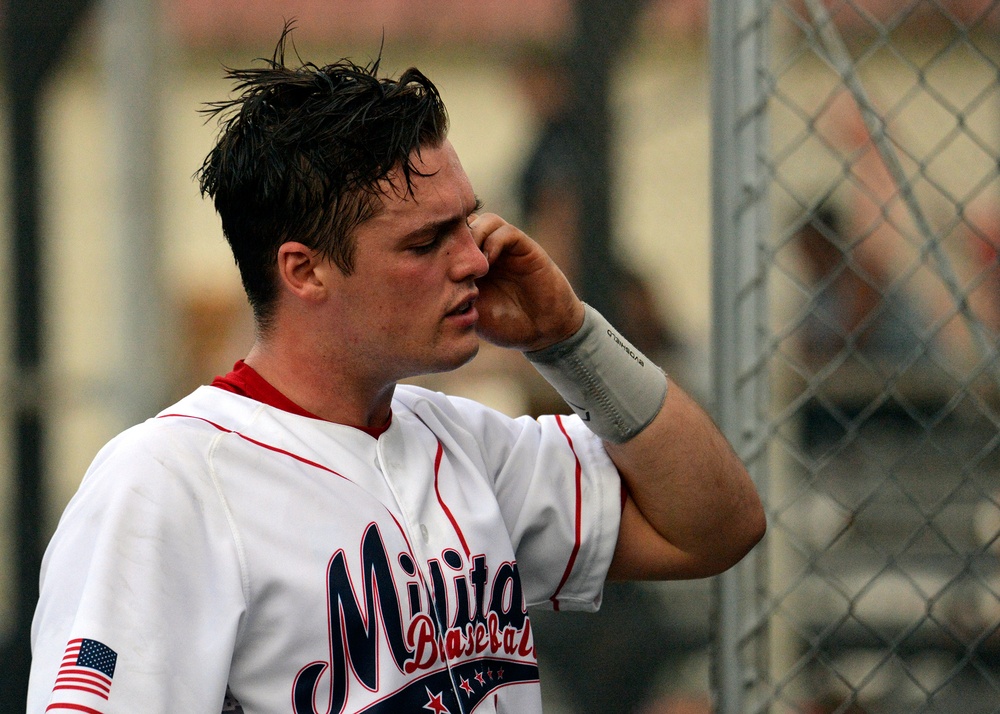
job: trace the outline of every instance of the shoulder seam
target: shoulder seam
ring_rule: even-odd
[[[249,611],[251,597],[251,587],[248,564],[244,545],[234,516],[224,493],[215,468],[214,457],[217,449],[226,435],[233,435],[233,432],[221,432],[213,438],[207,457],[209,474],[218,499],[225,515],[236,549],[241,573],[241,585],[246,606]]]

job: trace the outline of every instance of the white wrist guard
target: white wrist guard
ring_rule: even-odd
[[[526,352],[525,356],[595,434],[610,442],[623,443],[637,434],[652,421],[661,408],[667,392],[667,376],[614,329],[604,317],[589,305],[585,305],[586,315],[582,326],[573,336],[541,350]]]

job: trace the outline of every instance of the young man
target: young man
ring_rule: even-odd
[[[225,116],[220,137],[201,170],[201,188],[214,199],[255,314],[257,342],[234,371],[115,439],[99,454],[67,509],[46,555],[35,622],[28,711],[250,713],[540,711],[538,676],[527,605],[596,610],[605,578],[681,578],[713,575],[735,564],[764,534],[762,507],[743,467],[705,414],[596,313],[580,302],[555,264],[529,237],[494,214],[480,214],[475,193],[447,136],[445,109],[432,83],[414,69],[395,80],[377,77],[377,65],[284,66],[284,38],[267,67],[232,72],[242,95],[215,108]],[[402,378],[457,367],[475,356],[481,338],[524,353],[572,404],[577,416],[512,420],[472,402],[397,384]]]

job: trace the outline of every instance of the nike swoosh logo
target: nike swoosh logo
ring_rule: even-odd
[[[567,402],[574,410],[580,417],[585,422],[591,419],[589,410],[586,410],[584,406],[577,405],[567,400]]]

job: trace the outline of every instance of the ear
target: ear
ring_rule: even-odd
[[[277,259],[277,271],[283,287],[300,299],[314,301],[322,299],[326,290],[324,282],[325,262],[315,250],[299,242],[289,241],[279,247]]]

